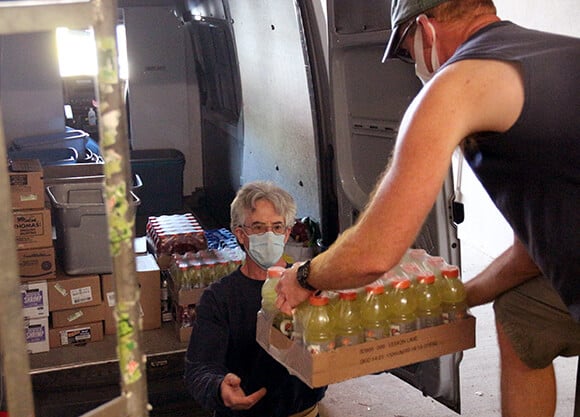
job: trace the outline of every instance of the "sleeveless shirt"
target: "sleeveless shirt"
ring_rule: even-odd
[[[502,21],[488,25],[471,36],[442,67],[467,59],[488,59],[512,62],[519,66],[523,77],[525,98],[521,114],[513,126],[504,133],[486,133],[475,138],[475,144],[464,149],[466,159],[495,204],[506,219],[537,265],[550,280],[576,321],[580,320],[580,39],[526,29],[507,21]]]

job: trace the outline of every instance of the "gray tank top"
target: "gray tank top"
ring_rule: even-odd
[[[510,22],[502,21],[487,26],[470,37],[442,67],[467,59],[491,59],[518,63],[523,71],[525,94],[524,108],[518,120],[505,134],[485,133],[475,139],[474,145],[465,148],[466,159],[498,208],[523,243],[538,266],[551,281],[576,321],[580,321],[580,39],[545,33],[520,27]]]

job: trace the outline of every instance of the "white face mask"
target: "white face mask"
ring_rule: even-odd
[[[423,43],[422,28],[421,24],[417,23],[417,27],[414,39],[414,46],[413,44],[415,59],[415,71],[417,76],[424,84],[429,81],[440,67],[437,51],[436,42],[436,34],[435,29],[431,23],[427,21],[427,24],[431,31],[433,39],[431,53],[431,64],[434,71],[430,72],[425,62],[423,50]]]
[[[282,257],[285,245],[285,234],[279,235],[269,231],[260,235],[256,234],[248,235],[249,243],[248,254],[252,260],[264,270],[276,264],[280,259]]]

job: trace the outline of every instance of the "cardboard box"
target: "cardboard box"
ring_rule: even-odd
[[[153,255],[147,253],[146,255],[136,256],[136,267],[137,279],[140,289],[140,301],[142,324],[142,330],[147,330],[156,329],[161,327],[161,300],[160,277],[160,270]],[[112,274],[101,274],[101,282],[104,300],[104,308],[105,334],[116,334],[116,323],[113,315],[115,304],[115,288]]]
[[[470,316],[460,321],[420,330],[379,340],[346,347],[341,347],[329,352],[325,352],[314,355],[307,351],[302,344],[290,340],[268,322],[261,313],[258,313],[257,324],[257,341],[269,354],[310,387],[319,387],[357,377],[392,369],[438,357],[447,354],[475,347],[475,318]]]
[[[65,346],[76,345],[99,341],[103,340],[103,322],[98,322],[96,323],[88,323],[84,325],[76,325],[63,328],[53,328],[49,329],[49,344],[50,348],[55,348]]]
[[[104,321],[104,304],[102,303],[95,306],[83,307],[67,310],[53,311],[51,314],[51,323],[53,328],[68,327],[74,325],[80,325],[95,322]]]
[[[181,342],[189,342],[190,338],[191,338],[192,328],[191,326],[187,327],[182,327],[179,323],[175,323],[175,327],[177,339]]]
[[[27,351],[30,353],[36,353],[47,352],[50,350],[49,343],[49,329],[48,317],[25,319],[25,336]]]
[[[16,241],[17,249],[43,248],[52,246],[52,233],[51,214],[49,209],[36,209],[34,210],[18,210],[13,212],[13,222]]]
[[[205,289],[206,288],[194,288],[188,289],[182,288],[178,289],[175,283],[171,274],[167,274],[168,278],[168,286],[170,297],[176,305],[185,306],[198,303]]]
[[[43,279],[47,280],[56,278],[56,273],[55,254],[54,247],[49,247],[18,250],[17,253],[19,265],[19,273],[21,280],[26,281]]]
[[[21,297],[22,295],[23,311],[24,317],[32,318],[49,317],[48,287],[46,281],[40,281],[38,282],[33,282],[22,284],[20,287]]]
[[[73,277],[64,275],[61,271],[57,271],[57,279],[50,282],[48,286],[49,296],[49,308],[50,312],[71,309],[81,307],[95,306],[102,303],[101,288],[100,279],[99,275],[93,275],[77,276]]]
[[[9,178],[11,194],[12,206],[12,210],[33,209],[41,209],[45,207],[45,193],[43,177],[43,169],[39,160],[28,160],[13,160],[10,166]]]

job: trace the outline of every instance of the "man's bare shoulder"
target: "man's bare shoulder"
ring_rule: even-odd
[[[469,126],[470,133],[481,131],[505,131],[513,125],[519,116],[523,107],[524,99],[524,85],[520,67],[515,63],[496,60],[464,60],[453,63],[441,70],[426,87],[424,92],[426,100],[430,101],[432,105],[438,105],[447,107],[453,110],[458,117],[462,117]]]

